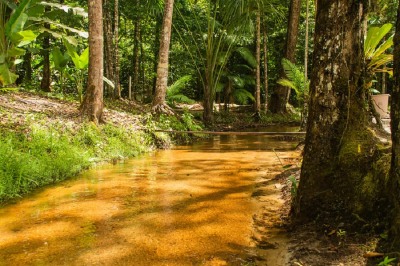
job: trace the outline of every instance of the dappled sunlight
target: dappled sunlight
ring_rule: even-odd
[[[219,265],[214,263],[238,262],[254,254],[255,250],[253,217],[265,202],[273,206],[265,211],[272,212],[280,208],[279,191],[274,187],[272,182],[260,193],[257,187],[261,183],[266,182],[282,169],[281,161],[296,157],[297,153],[287,151],[281,152],[236,149],[234,144],[228,153],[218,153],[180,148],[160,152],[115,165],[104,165],[83,173],[80,177],[63,183],[57,187],[50,187],[16,204],[5,207],[0,213],[0,260],[7,262],[15,261],[19,264],[118,265],[186,265],[190,264]],[[271,224],[279,222],[274,219]]]

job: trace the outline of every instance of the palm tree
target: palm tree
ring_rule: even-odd
[[[89,62],[88,79],[87,90],[84,101],[81,106],[81,110],[82,116],[86,116],[91,121],[97,124],[102,121],[103,107],[103,28],[102,5],[102,0],[88,0],[89,26]]]

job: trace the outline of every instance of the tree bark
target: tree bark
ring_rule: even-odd
[[[133,64],[133,99],[135,99],[135,95],[138,91],[139,85],[139,78],[140,64],[139,55],[140,35],[140,26],[141,20],[139,16],[135,21],[134,42]],[[135,4],[137,9],[139,9],[139,0],[136,0]]]
[[[47,92],[51,92],[51,80],[50,59],[50,36],[49,32],[44,34],[43,47],[43,68],[41,84],[41,90]],[[50,24],[45,22],[44,26],[46,29],[50,29]],[[45,10],[47,12],[51,10],[50,7],[46,7]]]
[[[152,104],[152,110],[156,112],[165,112],[169,113],[172,111],[167,108],[165,102],[166,94],[168,78],[168,72],[169,62],[168,64],[169,56],[169,49],[171,37],[172,20],[174,0],[166,0],[165,2],[163,22],[162,27],[160,39],[159,59],[158,62],[157,72],[156,89],[154,98]]]
[[[391,215],[391,226],[389,236],[392,246],[395,250],[399,250],[400,246],[400,3],[398,9],[396,26],[396,30],[394,38],[394,60],[393,64],[394,68],[394,83],[391,102],[391,114],[392,148],[392,153],[390,175],[388,187],[390,192],[391,202],[392,206],[390,208],[392,212]]]
[[[265,100],[264,107],[266,113],[268,110],[268,93],[269,89],[268,78],[268,49],[267,26],[267,22],[265,19],[264,23],[263,32],[263,43],[264,63],[264,85],[265,97],[264,102]]]
[[[301,0],[291,0],[289,11],[288,26],[285,49],[284,53],[284,57],[293,63],[295,63],[296,51],[297,39],[298,41],[299,24],[301,5]],[[273,113],[287,113],[286,106],[289,100],[290,94],[290,88],[282,86],[278,84],[273,93],[271,97],[271,103],[270,108]],[[286,78],[284,70],[281,65],[280,78]]]
[[[256,79],[255,100],[255,111],[257,115],[259,115],[261,110],[261,73],[260,69],[261,61],[261,17],[260,10],[257,11],[256,24],[256,60],[257,64],[256,69]]]
[[[367,5],[358,0],[318,0],[318,7],[315,34],[315,45],[311,78],[309,116],[300,183],[293,211],[296,218],[313,219],[326,217],[330,215],[338,218],[356,214],[361,216],[377,214],[369,211],[376,208],[374,197],[379,191],[378,181],[373,180],[374,176],[370,175],[377,151],[376,140],[373,133],[367,129],[368,117],[368,111],[366,107],[366,92],[363,88],[363,47],[362,42],[364,38],[362,27],[367,10]]]
[[[114,65],[115,69],[114,70],[114,81],[115,83],[114,96],[116,99],[120,99],[121,97],[120,76],[119,78],[120,72],[119,51],[119,0],[114,0],[114,30],[113,34],[114,44],[114,61],[115,59]]]
[[[103,15],[104,29],[104,58],[106,63],[104,67],[105,77],[114,82],[115,85],[114,62],[115,64],[113,53],[113,36],[111,14],[111,9],[110,0],[104,0],[104,5],[103,3],[104,9]],[[108,97],[112,97],[113,91],[110,86],[106,85],[106,92]]]
[[[88,81],[87,90],[84,101],[81,106],[81,112],[83,117],[87,117],[88,119],[96,124],[102,122],[103,108],[103,42],[104,38],[103,33],[102,1],[103,0],[88,0],[89,31],[89,58]]]

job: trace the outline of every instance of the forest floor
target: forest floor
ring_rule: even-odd
[[[382,254],[372,262],[364,257],[372,254],[380,238],[373,234],[361,235],[340,229],[340,225],[333,227],[314,223],[305,226],[292,228],[288,227],[288,233],[291,240],[289,248],[291,259],[289,265],[303,266],[324,265],[376,265],[384,259]],[[11,130],[22,130],[33,114],[44,115],[45,123],[60,123],[74,127],[78,127],[82,123],[78,108],[78,103],[71,101],[66,101],[24,92],[15,92],[11,93],[0,93],[0,128],[7,128]],[[143,116],[149,112],[150,107],[144,107],[133,102],[123,100],[105,104],[111,105],[112,109],[104,108],[104,119],[109,123],[119,126],[133,126],[140,130],[143,126]],[[239,113],[235,116],[224,113],[216,116],[217,123],[216,130],[235,130],[252,127],[261,127],[267,124],[285,123],[294,124],[296,119],[279,117],[262,117],[260,122],[255,123],[251,116]],[[282,219],[288,221],[291,202],[291,188],[287,181],[290,176],[295,177],[298,183],[300,173],[300,169],[294,166],[277,176],[276,180],[281,184],[283,197],[286,201],[285,207],[281,211]],[[297,166],[302,163],[300,157]]]

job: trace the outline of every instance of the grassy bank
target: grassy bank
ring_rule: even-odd
[[[58,182],[75,175],[97,162],[132,157],[151,149],[153,142],[151,136],[143,132],[137,131],[133,134],[129,129],[108,125],[97,127],[92,124],[84,124],[78,128],[69,128],[64,125],[55,124],[47,125],[42,125],[38,123],[32,123],[22,131],[15,131],[2,129],[0,144],[0,193],[0,201],[5,201],[22,195],[29,192],[38,187]]]
[[[167,148],[174,142],[173,136],[163,133],[155,133],[154,130],[159,129],[187,130],[202,129],[193,121],[191,114],[185,114],[181,120],[175,117],[162,116],[156,119],[144,111],[139,111],[130,107],[128,111],[114,110],[111,104],[104,113],[107,124],[97,126],[92,123],[85,123],[81,121],[76,103],[67,102],[35,95],[18,93],[16,94],[0,94],[0,203],[5,203],[12,199],[21,197],[37,188],[56,183],[71,177],[75,176],[83,170],[99,162],[112,162],[133,157],[152,150],[158,147]],[[179,136],[180,141],[189,141],[189,136]]]

